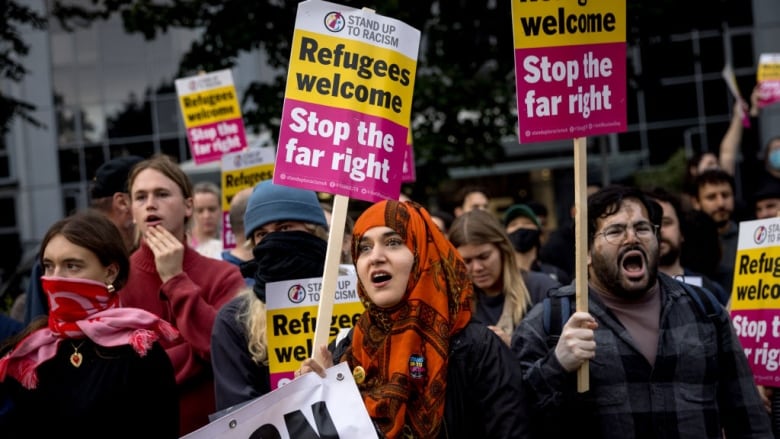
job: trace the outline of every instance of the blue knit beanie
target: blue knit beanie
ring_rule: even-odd
[[[273,184],[272,180],[265,180],[256,185],[248,201],[244,217],[245,229],[245,238],[250,238],[255,230],[268,223],[280,221],[297,221],[321,225],[327,227],[327,221],[322,208],[315,192],[282,185]]]

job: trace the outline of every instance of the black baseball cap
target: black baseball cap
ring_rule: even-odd
[[[144,159],[138,156],[121,156],[108,161],[101,165],[97,170],[93,182],[91,193],[92,199],[102,198],[111,196],[115,193],[119,192],[128,193],[127,181],[130,171],[135,165]]]

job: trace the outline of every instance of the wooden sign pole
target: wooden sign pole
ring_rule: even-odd
[[[334,305],[339,269],[344,232],[348,207],[349,197],[342,195],[334,195],[334,201],[332,209],[328,243],[317,315],[317,320],[312,348],[312,356],[319,364],[324,365],[324,361],[319,352],[320,346],[327,345]]]
[[[576,298],[576,312],[588,312],[588,282],[587,259],[587,229],[588,225],[587,208],[587,146],[586,137],[574,138],[574,172],[575,180],[574,185],[575,219],[575,276]],[[587,360],[577,371],[577,390],[581,393],[589,390],[589,363]]]

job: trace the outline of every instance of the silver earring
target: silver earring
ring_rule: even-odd
[[[115,288],[112,283],[108,283],[106,287],[108,292],[110,293],[114,293],[115,292]]]

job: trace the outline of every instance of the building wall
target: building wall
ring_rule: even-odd
[[[30,45],[30,53],[23,61],[29,72],[21,83],[3,82],[3,91],[21,100],[29,102],[37,107],[32,116],[44,125],[39,129],[17,118],[5,140],[8,168],[0,170],[5,193],[13,196],[12,209],[2,209],[2,216],[8,220],[2,234],[16,236],[16,242],[24,248],[40,239],[53,221],[61,216],[62,202],[55,147],[56,129],[54,110],[52,102],[49,35],[45,32],[26,29],[21,37]],[[42,13],[46,12],[43,0],[32,0],[26,4]],[[13,266],[4,266],[5,271],[13,270]]]

